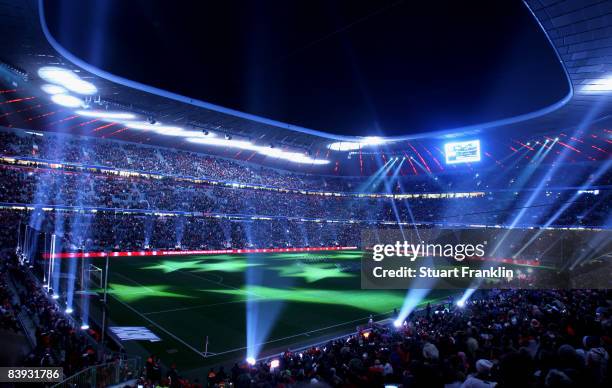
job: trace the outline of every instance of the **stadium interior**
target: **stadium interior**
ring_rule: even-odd
[[[610,387],[610,352],[612,348],[612,2],[599,0],[517,1],[519,11],[552,55],[568,93],[530,111],[444,128],[351,130],[318,127],[182,95],[124,77],[89,62],[62,45],[46,14],[57,14],[52,0],[0,0],[0,367],[62,367],[61,379],[43,382],[48,387],[295,387],[305,385],[344,387]],[[479,239],[491,248],[483,258],[468,254],[469,268],[483,269],[500,262],[518,276],[514,279],[474,281],[462,284],[434,280],[397,287],[370,285],[364,277],[364,260],[392,232],[411,242]],[[388,11],[387,5],[367,17]],[[349,33],[340,28],[330,35]]]

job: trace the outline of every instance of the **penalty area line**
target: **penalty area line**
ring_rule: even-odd
[[[202,357],[205,358],[202,352],[193,347],[183,340],[154,321],[149,318],[145,316],[137,310],[128,304],[122,301],[115,296],[111,295],[115,300],[132,311],[145,320],[174,339],[175,340],[188,348]]]
[[[147,317],[133,307],[126,303],[122,301],[114,294],[110,293],[110,295],[118,302],[136,314],[149,323],[165,333],[171,337],[175,340],[188,348],[202,357],[205,358],[202,352],[198,350],[174,334],[157,323],[151,319]],[[147,287],[132,279],[122,274],[118,273],[116,274],[142,287],[147,288]]]

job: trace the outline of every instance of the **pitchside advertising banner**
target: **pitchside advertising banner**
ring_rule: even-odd
[[[421,288],[433,289],[502,288],[548,289],[553,288],[612,288],[612,230],[525,229],[477,228],[447,229],[443,228],[399,229],[370,229],[362,230],[362,245],[365,249],[361,266],[361,285],[363,289],[398,289]]]

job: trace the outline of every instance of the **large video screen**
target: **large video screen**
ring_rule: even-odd
[[[477,162],[481,160],[480,149],[480,140],[468,140],[470,141],[452,142],[446,143],[444,146],[446,162],[448,164],[453,164]]]

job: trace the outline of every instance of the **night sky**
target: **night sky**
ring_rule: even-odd
[[[544,35],[522,1],[342,1],[320,0],[288,1],[199,1],[195,2],[103,0],[45,0],[45,7],[51,32],[62,45],[84,60],[118,75],[201,100],[292,124],[333,133],[352,135],[395,135],[450,128],[498,119],[542,108],[563,98],[568,90],[564,73]]]

